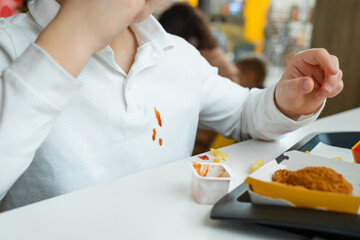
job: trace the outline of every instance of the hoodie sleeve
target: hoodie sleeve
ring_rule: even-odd
[[[50,131],[55,120],[61,113],[81,87],[81,83],[70,75],[48,55],[45,51],[35,44],[31,44],[20,56],[16,55],[18,50],[7,33],[2,29],[0,32],[0,69],[1,73],[0,96],[0,197],[1,200],[11,187],[27,168],[30,164],[34,156],[36,151],[42,143]]]
[[[199,57],[197,69],[205,78],[202,83],[201,92],[201,100],[200,121],[199,126],[208,129],[214,130],[226,137],[230,137],[239,141],[251,138],[266,140],[273,140],[277,139],[287,132],[293,131],[310,123],[316,120],[320,113],[323,107],[315,114],[303,116],[297,121],[288,118],[279,111],[274,102],[274,93],[276,84],[266,89],[252,89],[244,88],[228,79],[222,77],[217,74],[217,70],[209,65],[205,60]]]

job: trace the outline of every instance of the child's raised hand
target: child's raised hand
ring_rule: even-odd
[[[342,80],[343,74],[339,67],[339,62],[337,57],[329,54],[325,49],[311,49],[299,53],[295,55],[285,70],[283,75],[276,88],[275,95],[275,103],[281,112],[290,118],[296,120],[302,115],[307,115],[316,112],[321,106],[326,98],[332,98],[341,92],[344,85]]]
[[[35,43],[49,53],[67,72],[76,77],[80,72],[92,54],[108,45],[130,25],[140,17],[146,9],[146,0],[57,0],[62,5],[57,16],[54,19],[44,30],[39,36]]]
[[[73,35],[83,34],[87,41],[83,43],[97,50],[99,50],[103,48],[122,32],[131,24],[133,23],[136,18],[145,6],[145,0],[62,0],[61,3],[62,6],[58,14],[54,20],[57,24],[61,24],[65,26],[70,30],[74,30]]]

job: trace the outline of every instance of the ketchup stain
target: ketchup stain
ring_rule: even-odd
[[[193,163],[193,166],[195,170],[196,170],[199,175],[199,176],[206,177],[208,173],[209,169],[209,164],[204,165],[202,166],[201,164],[197,163]]]
[[[157,120],[160,127],[162,127],[162,122],[161,117],[159,111],[156,110],[158,109],[154,108],[155,112],[155,115]]]
[[[156,132],[157,134],[155,127],[153,130],[152,140],[155,141],[156,136]]]
[[[202,155],[200,156],[197,157],[203,160],[209,160],[209,157],[206,155]]]
[[[162,122],[160,112],[155,108],[154,107],[155,115],[155,116],[157,120],[159,126],[162,127]],[[156,136],[157,132],[155,127],[153,130],[152,140],[154,141],[156,140]],[[158,141],[160,146],[164,145],[163,144],[163,139],[161,138],[160,137]]]
[[[227,177],[226,172],[227,171],[223,168],[222,170],[221,168],[219,175],[217,176],[218,178]]]

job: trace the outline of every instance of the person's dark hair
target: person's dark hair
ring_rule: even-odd
[[[181,37],[190,43],[191,43],[199,50],[208,49],[213,49],[217,47],[217,43],[215,38],[212,35],[209,22],[204,14],[198,9],[191,6],[187,3],[175,3],[169,8],[163,12],[159,19],[160,23],[167,32]]]
[[[261,59],[257,57],[248,57],[250,58],[245,58],[238,61],[236,63],[237,66],[241,72],[246,73],[249,71],[253,72],[255,76],[255,83],[256,87],[262,88],[264,83],[265,78],[267,73],[266,67],[266,63]]]

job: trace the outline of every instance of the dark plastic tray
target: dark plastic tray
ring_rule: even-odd
[[[347,235],[346,239],[353,238],[360,238],[360,215],[355,215],[300,208],[295,208],[275,206],[257,205],[251,203],[247,190],[248,188],[247,184],[243,183],[215,204],[211,212],[211,219],[237,220],[244,222],[248,222],[282,228],[287,230],[298,231],[305,235],[313,235],[336,239]],[[350,148],[360,140],[360,132],[338,132],[334,133],[323,133],[313,134],[308,136],[288,150],[310,151],[320,142],[334,146],[346,148]],[[276,158],[278,163],[287,159],[283,154]]]

